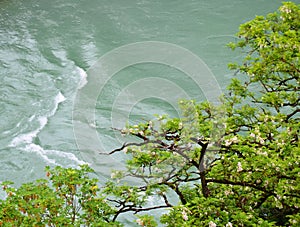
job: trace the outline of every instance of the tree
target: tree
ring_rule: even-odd
[[[50,181],[42,180],[22,185],[18,190],[4,183],[3,187],[7,193],[7,198],[0,202],[0,225],[11,226],[101,226],[117,226],[122,224],[116,222],[121,214],[131,212],[138,214],[148,213],[138,216],[136,223],[142,226],[158,226],[150,211],[162,209],[166,212],[160,217],[160,222],[168,226],[300,226],[300,169],[299,124],[300,28],[300,6],[289,2],[282,5],[277,12],[265,16],[259,16],[241,26],[238,34],[240,42],[228,44],[232,49],[240,48],[246,52],[246,56],[240,64],[231,64],[230,68],[237,71],[236,76],[228,87],[228,93],[221,98],[221,105],[215,106],[208,102],[181,101],[182,118],[170,118],[166,116],[159,116],[154,120],[127,127],[119,131],[128,138],[128,142],[110,153],[124,152],[127,156],[126,170],[117,170],[112,173],[112,180],[107,182],[102,188],[98,188],[97,180],[89,178],[88,174],[93,170],[84,165],[79,169],[65,169],[58,167],[52,170],[46,169]],[[135,185],[129,184],[128,180],[134,180]]]
[[[57,167],[53,169],[46,167],[46,173],[48,180],[44,179],[40,179],[34,182],[24,184],[18,189],[11,186],[11,182],[4,182],[2,185],[7,194],[7,199],[0,201],[0,226],[71,226],[115,226],[122,226],[117,222],[113,222],[112,219],[115,210],[108,205],[105,197],[101,196],[100,190],[97,184],[98,180],[87,175],[94,171],[85,164],[78,169]]]
[[[299,124],[300,26],[300,7],[291,2],[283,3],[278,12],[269,14],[265,17],[259,16],[241,26],[238,34],[240,42],[228,44],[232,49],[239,48],[246,51],[246,56],[241,64],[231,64],[230,68],[236,70],[239,77],[232,80],[228,88],[228,93],[222,97],[222,105],[214,106],[209,102],[196,103],[192,101],[182,101],[183,118],[172,119],[162,115],[155,120],[126,127],[120,133],[139,139],[124,144],[121,148],[114,150],[111,154],[122,151],[129,155],[126,171],[114,171],[113,176],[117,181],[107,183],[107,191],[115,198],[111,200],[118,209],[116,215],[127,211],[139,212],[168,207],[169,213],[162,215],[161,222],[169,226],[300,226],[300,171]],[[117,183],[126,178],[138,178],[137,187]],[[147,224],[140,216],[139,223],[143,226],[153,226],[153,224]],[[178,204],[169,198],[175,195],[178,199]],[[151,199],[158,202],[154,205],[150,204]]]

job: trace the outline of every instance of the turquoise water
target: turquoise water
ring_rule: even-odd
[[[250,1],[237,0],[225,1],[218,0],[207,1],[201,0],[174,1],[167,0],[163,1],[145,0],[135,1],[123,0],[115,1],[101,0],[77,1],[71,0],[38,1],[30,0],[0,0],[0,143],[0,181],[13,180],[18,184],[43,176],[43,170],[46,165],[59,165],[73,167],[92,160],[87,160],[84,151],[78,149],[73,130],[72,114],[74,101],[79,87],[84,85],[85,80],[89,81],[86,73],[100,57],[118,47],[135,42],[156,41],[171,43],[187,49],[204,60],[223,91],[234,73],[227,71],[227,63],[239,60],[242,53],[232,52],[225,47],[226,43],[236,40],[235,34],[240,24],[254,17],[276,10],[281,1],[258,0]],[[102,149],[108,151],[120,145],[111,129],[111,116],[114,102],[117,98],[121,104],[114,111],[126,120],[127,103],[126,98],[118,97],[124,89],[134,83],[139,78],[147,79],[155,77],[174,82],[193,99],[204,100],[205,96],[192,80],[183,73],[173,68],[153,63],[146,63],[131,66],[115,74],[105,85],[99,96],[95,107],[96,119],[93,123],[103,144]],[[166,113],[176,116],[175,108],[165,100],[149,96],[133,106],[128,119],[133,122],[151,118],[154,113]],[[118,156],[109,160],[105,169],[95,159],[93,163],[101,176],[107,176],[111,168],[121,163],[122,159]],[[157,96],[169,94],[163,89],[154,91]],[[151,84],[142,89],[152,90],[157,84]]]

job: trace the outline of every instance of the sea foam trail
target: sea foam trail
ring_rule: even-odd
[[[23,150],[28,152],[32,152],[37,153],[40,157],[44,158],[43,159],[47,164],[60,165],[54,158],[50,158],[49,155],[53,155],[53,156],[62,158],[70,160],[77,164],[82,165],[80,164],[85,164],[87,163],[83,161],[78,159],[73,153],[66,152],[55,150],[46,150],[44,149],[39,145],[32,143],[30,143],[25,146]]]
[[[27,152],[35,152],[48,164],[60,165],[53,158],[49,158],[49,155],[54,155],[59,157],[66,158],[78,164],[82,164],[86,163],[82,161],[77,158],[74,154],[61,151],[53,150],[47,150],[43,149],[40,145],[33,143],[33,141],[44,127],[46,126],[50,117],[54,116],[58,108],[59,104],[66,100],[66,99],[62,94],[60,91],[55,97],[54,100],[54,106],[52,110],[50,112],[43,116],[36,117],[36,115],[32,115],[29,119],[28,121],[32,122],[35,118],[39,124],[39,126],[34,130],[30,132],[19,135],[13,139],[9,145],[9,147],[17,147]]]
[[[39,116],[37,119],[37,120],[39,124],[38,128],[28,133],[22,134],[14,138],[10,144],[9,143],[9,147],[15,147],[22,144],[27,144],[32,143],[33,140],[38,134],[46,125],[48,121],[48,118],[53,116],[56,112],[58,108],[59,103],[60,103],[66,100],[66,98],[59,92],[56,96],[54,100],[54,108],[51,110],[52,111],[44,116]],[[30,123],[31,122],[36,118],[36,115],[32,115],[29,119]]]
[[[87,79],[87,73],[81,68],[77,66],[76,67],[76,68],[79,73],[80,77],[80,81],[78,87],[78,89],[80,89],[84,87],[87,83],[88,82]]]
[[[40,117],[37,119],[39,123],[39,127],[33,131],[32,131],[28,133],[22,134],[14,138],[8,146],[11,147],[16,147],[22,144],[28,144],[32,143],[33,140],[43,128],[44,128],[48,121],[47,117]],[[36,116],[34,115],[31,118]]]

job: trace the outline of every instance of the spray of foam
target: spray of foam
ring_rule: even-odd
[[[9,143],[9,147],[15,147],[22,144],[27,144],[32,143],[33,140],[43,128],[44,128],[48,121],[48,118],[53,116],[57,110],[58,108],[59,103],[65,101],[65,97],[59,92],[56,96],[54,101],[55,103],[54,107],[51,112],[43,116],[38,117],[37,121],[39,122],[39,125],[37,129],[28,133],[22,134],[14,138],[10,144]],[[30,123],[36,116],[34,115],[29,118]]]
[[[9,145],[9,147],[22,147],[21,149],[28,152],[34,152],[38,154],[49,164],[57,164],[55,160],[48,157],[48,155],[54,155],[72,160],[78,164],[84,164],[84,162],[78,159],[74,154],[60,151],[52,150],[45,150],[40,146],[36,144],[33,143],[33,139],[36,138],[39,133],[46,125],[48,121],[48,118],[53,117],[56,112],[60,103],[66,100],[66,98],[59,92],[56,96],[54,100],[54,107],[49,113],[44,116],[41,116],[37,118],[38,123],[39,121],[39,126],[34,130],[30,132],[23,134],[20,135],[14,138]],[[29,118],[29,121],[32,121],[37,117],[34,115]]]
[[[62,158],[71,160],[80,165],[85,164],[86,164],[86,162],[79,160],[74,154],[66,152],[55,150],[46,150],[44,149],[40,146],[36,144],[32,143],[28,144],[23,149],[28,152],[33,152],[37,153],[49,164],[58,165],[58,164],[55,159],[51,158],[48,157],[51,155],[52,155],[56,157],[60,157]]]
[[[80,81],[78,87],[78,89],[80,89],[84,87],[87,83],[88,82],[87,79],[87,73],[81,68],[77,66],[77,68],[76,66],[78,72],[79,72],[80,77]]]

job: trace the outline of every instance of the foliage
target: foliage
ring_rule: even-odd
[[[46,174],[49,179],[41,179],[31,183],[24,184],[18,189],[11,186],[9,181],[2,184],[7,194],[7,199],[0,201],[0,226],[90,226],[122,226],[116,222],[112,222],[112,218],[115,211],[108,205],[106,199],[99,194],[100,190],[97,184],[97,179],[92,178],[88,175],[93,170],[85,164],[79,169],[57,167],[53,169],[46,167]]]
[[[125,170],[117,170],[112,173],[112,180],[107,182],[101,190],[97,185],[97,180],[89,178],[88,174],[93,170],[84,165],[79,169],[65,169],[58,167],[47,172],[50,181],[42,180],[22,185],[18,190],[12,187],[7,183],[3,184],[8,197],[0,203],[0,223],[5,226],[103,226],[119,226],[117,220],[120,214],[131,212],[135,214],[141,213],[136,221],[137,225],[150,227],[158,225],[150,212],[162,209],[160,222],[168,226],[300,226],[300,167],[299,124],[300,28],[300,6],[289,2],[283,4],[278,11],[265,17],[259,16],[241,26],[238,34],[240,42],[228,44],[233,49],[240,48],[246,52],[246,56],[240,64],[230,64],[230,68],[236,70],[237,77],[233,78],[228,88],[228,93],[221,98],[221,104],[217,106],[207,102],[181,101],[182,118],[170,118],[166,116],[159,116],[154,120],[126,127],[120,131],[129,141],[110,153],[124,152],[128,157]]]
[[[299,124],[300,26],[300,8],[293,3],[284,3],[279,10],[264,17],[260,16],[242,25],[238,34],[240,42],[228,44],[232,49],[241,48],[246,51],[246,56],[241,64],[230,64],[231,69],[237,70],[239,78],[233,78],[228,88],[228,94],[223,96],[221,105],[215,107],[210,103],[196,103],[192,101],[184,101],[180,103],[183,111],[182,118],[176,120],[161,115],[155,120],[124,128],[121,133],[125,135],[135,136],[139,141],[129,142],[111,153],[123,151],[129,156],[126,171],[116,171],[113,176],[119,181],[109,183],[115,204],[119,208],[118,212],[131,211],[138,212],[161,208],[168,208],[169,212],[161,216],[161,222],[168,226],[300,226],[300,171]],[[130,187],[120,184],[119,180],[137,178],[138,186]],[[178,203],[169,199],[177,195]],[[151,204],[153,200],[157,201],[155,205]]]

